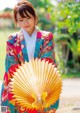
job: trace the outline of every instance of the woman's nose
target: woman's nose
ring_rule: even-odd
[[[28,24],[29,23],[28,19],[25,19],[24,22],[24,24]]]

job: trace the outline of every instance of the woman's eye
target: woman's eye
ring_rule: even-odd
[[[19,20],[20,22],[24,20]]]
[[[27,17],[27,19],[30,19],[30,17]]]

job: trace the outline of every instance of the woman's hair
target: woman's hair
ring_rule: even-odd
[[[16,4],[14,8],[14,19],[17,24],[17,13],[19,13],[22,18],[29,17],[30,17],[28,13],[26,12],[28,12],[36,19],[37,19],[37,15],[33,6],[29,1],[25,0],[22,0]]]

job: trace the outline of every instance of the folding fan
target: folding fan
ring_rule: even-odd
[[[10,88],[11,86],[11,93],[15,96],[13,96],[15,101],[21,106],[26,108],[27,109],[35,109],[40,110],[48,107],[53,104],[59,99],[62,87],[62,80],[60,76],[60,74],[56,67],[47,61],[38,59],[34,59],[27,62],[26,62],[22,64],[18,67],[19,68],[15,70],[17,71],[13,73],[13,79],[12,77],[10,84],[11,84]]]

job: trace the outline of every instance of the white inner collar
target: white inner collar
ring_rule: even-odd
[[[36,26],[31,36],[23,29],[22,30],[26,43],[26,47],[28,55],[29,60],[33,58],[34,58],[35,47],[36,43],[37,31],[37,29]]]

